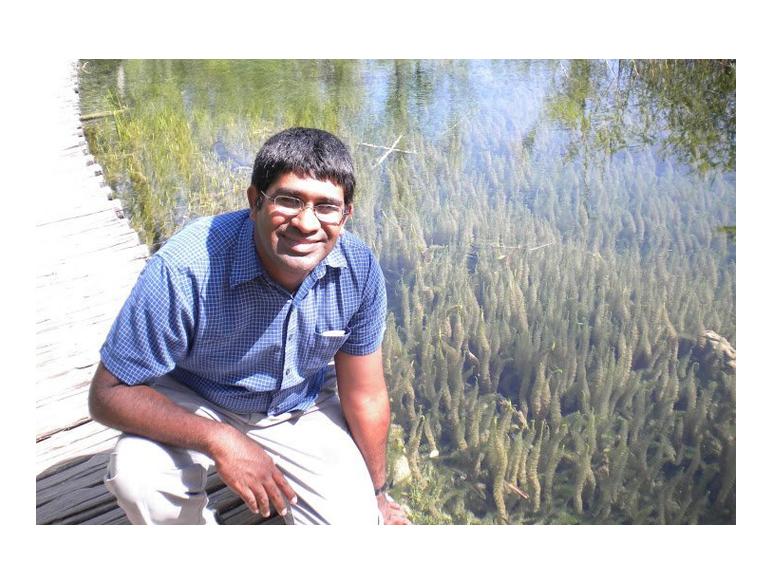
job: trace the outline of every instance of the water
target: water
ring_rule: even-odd
[[[120,111],[88,123],[86,135],[112,186],[123,196],[134,226],[154,248],[192,217],[245,207],[251,160],[266,137],[290,125],[316,126],[338,134],[350,147],[359,172],[352,229],[372,246],[387,276],[390,312],[383,350],[393,410],[392,475],[405,474],[393,492],[409,504],[418,523],[733,523],[735,519],[735,380],[731,347],[735,342],[735,106],[733,62],[494,61],[91,61],[81,77],[84,112]]]

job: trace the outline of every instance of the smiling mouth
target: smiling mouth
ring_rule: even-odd
[[[320,241],[316,241],[304,239],[297,239],[286,236],[281,236],[284,245],[290,250],[297,253],[308,253],[317,247]]]

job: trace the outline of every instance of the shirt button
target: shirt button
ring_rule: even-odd
[[[294,336],[295,335],[289,335],[288,337],[288,341],[292,341]]]
[[[290,370],[289,368],[285,370],[285,375],[289,375],[290,374]]]

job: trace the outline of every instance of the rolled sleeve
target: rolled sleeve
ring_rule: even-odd
[[[100,351],[101,359],[106,368],[124,383],[130,385],[146,383],[150,380],[170,372],[187,353],[195,322],[195,302],[192,297],[191,283],[183,274],[168,266],[160,256],[156,255],[148,261],[114,323]]]
[[[370,254],[368,275],[366,281],[359,310],[352,317],[349,324],[350,336],[340,349],[344,353],[352,355],[366,355],[372,353],[378,349],[382,342],[385,330],[385,322],[387,311],[387,300],[384,276],[380,266],[374,256]]]

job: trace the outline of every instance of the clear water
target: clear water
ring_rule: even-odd
[[[90,61],[80,76],[83,113],[105,113],[87,124],[87,136],[111,183],[124,199],[134,226],[154,249],[192,217],[245,207],[252,157],[266,137],[287,126],[315,126],[338,134],[350,147],[359,172],[352,229],[372,245],[387,276],[390,312],[384,350],[393,411],[392,473],[399,481],[394,492],[410,505],[418,523],[733,523],[735,519],[735,381],[731,347],[735,342],[735,83],[733,62],[519,61],[306,61]]]

